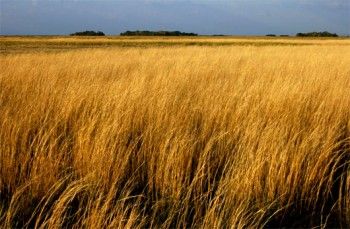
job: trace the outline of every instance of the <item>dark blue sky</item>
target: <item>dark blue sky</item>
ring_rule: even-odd
[[[339,34],[350,34],[350,0],[215,0],[128,0],[32,0],[0,0],[1,4],[0,27],[1,34],[67,34],[78,31],[87,30],[101,30],[108,34],[116,34],[128,30],[177,30],[204,34],[262,35],[267,33],[286,34],[294,34],[298,32],[323,31],[335,32]]]

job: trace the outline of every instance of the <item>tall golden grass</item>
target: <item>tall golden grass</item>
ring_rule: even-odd
[[[82,50],[57,53],[30,53],[1,56],[0,96],[0,227],[72,228],[173,228],[196,227],[212,228],[279,227],[305,227],[318,226],[350,227],[350,47],[342,45],[312,45],[308,46],[218,47],[201,47],[125,48]]]

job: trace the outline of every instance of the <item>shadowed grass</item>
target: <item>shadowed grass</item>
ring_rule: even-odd
[[[199,46],[283,46],[316,45],[350,45],[349,39],[341,38],[323,39],[301,38],[277,38],[255,37],[212,37],[208,36],[196,37],[187,37],[183,38],[175,37],[120,37],[116,36],[98,37],[78,37],[56,36],[29,36],[19,37],[21,36],[9,37],[4,36],[0,38],[0,54],[37,52],[47,52],[68,51],[74,49],[101,48],[125,48],[134,47],[141,48],[168,47]]]

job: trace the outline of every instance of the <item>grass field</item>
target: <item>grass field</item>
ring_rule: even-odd
[[[242,38],[121,38],[1,37],[0,114],[0,228],[30,227],[47,228],[193,228],[334,227],[350,228],[350,39]]]
[[[70,51],[74,49],[109,48],[113,48],[117,47],[122,48],[136,47],[140,48],[159,47],[172,47],[195,46],[273,46],[323,45],[329,45],[350,46],[350,39],[346,38],[321,38],[317,39],[313,38],[303,38],[303,39],[292,37],[283,38],[279,37],[272,38],[270,37],[238,37],[224,36],[210,37],[206,36],[194,37],[129,37],[118,36],[98,37],[83,37],[51,36],[4,36],[0,38],[0,54],[34,52],[45,52]]]

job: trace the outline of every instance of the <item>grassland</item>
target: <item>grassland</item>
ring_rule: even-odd
[[[117,47],[122,48],[136,47],[140,48],[159,47],[173,47],[196,46],[274,46],[323,45],[329,45],[350,46],[350,39],[342,38],[321,38],[317,39],[313,38],[303,38],[303,39],[292,37],[284,38],[274,37],[276,38],[266,37],[233,37],[229,36],[217,37],[209,37],[205,36],[195,37],[129,37],[119,36],[97,37],[83,37],[51,36],[7,36],[0,37],[0,54],[34,52],[47,52],[70,51],[74,49],[108,48],[108,49]]]
[[[350,227],[350,43],[347,39],[323,39],[209,38],[121,38],[85,39],[58,37],[1,37],[0,114],[0,227],[7,228],[23,227],[50,228],[192,228],[332,227]]]

